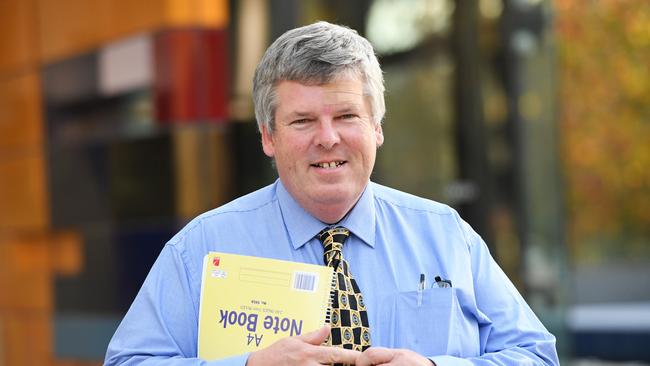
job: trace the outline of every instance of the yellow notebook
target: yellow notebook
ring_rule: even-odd
[[[330,267],[279,260],[214,252],[205,255],[203,267],[198,333],[198,357],[207,360],[214,360],[258,350],[266,347],[282,338],[304,334],[320,328],[325,324],[327,309],[329,305],[333,271]]]

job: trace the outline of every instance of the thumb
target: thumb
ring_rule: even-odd
[[[326,323],[326,325],[322,327],[317,330],[304,334],[298,337],[300,339],[310,344],[315,345],[320,345],[326,340],[330,333],[330,325]]]

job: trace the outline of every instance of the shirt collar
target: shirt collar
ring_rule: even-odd
[[[280,179],[276,181],[277,188],[276,191],[285,226],[294,249],[298,249],[312,239],[327,225],[311,215],[298,204],[285,188]],[[356,236],[369,246],[374,247],[375,243],[375,221],[376,223],[374,200],[374,195],[371,184],[368,184],[358,201],[352,209],[338,224],[347,228]]]

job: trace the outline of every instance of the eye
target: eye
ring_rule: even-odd
[[[338,117],[339,119],[348,120],[353,119],[357,117],[357,115],[355,114],[347,113],[349,114],[344,114]]]
[[[300,125],[308,123],[310,120],[306,118],[301,119],[294,120],[289,124],[296,125]]]

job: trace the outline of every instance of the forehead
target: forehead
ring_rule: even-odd
[[[309,85],[294,81],[283,81],[279,83],[276,90],[277,94],[277,102],[278,112],[282,112],[289,113],[296,109],[312,109],[318,107],[357,106],[364,106],[363,83],[355,79],[345,79],[334,81],[320,85]]]

